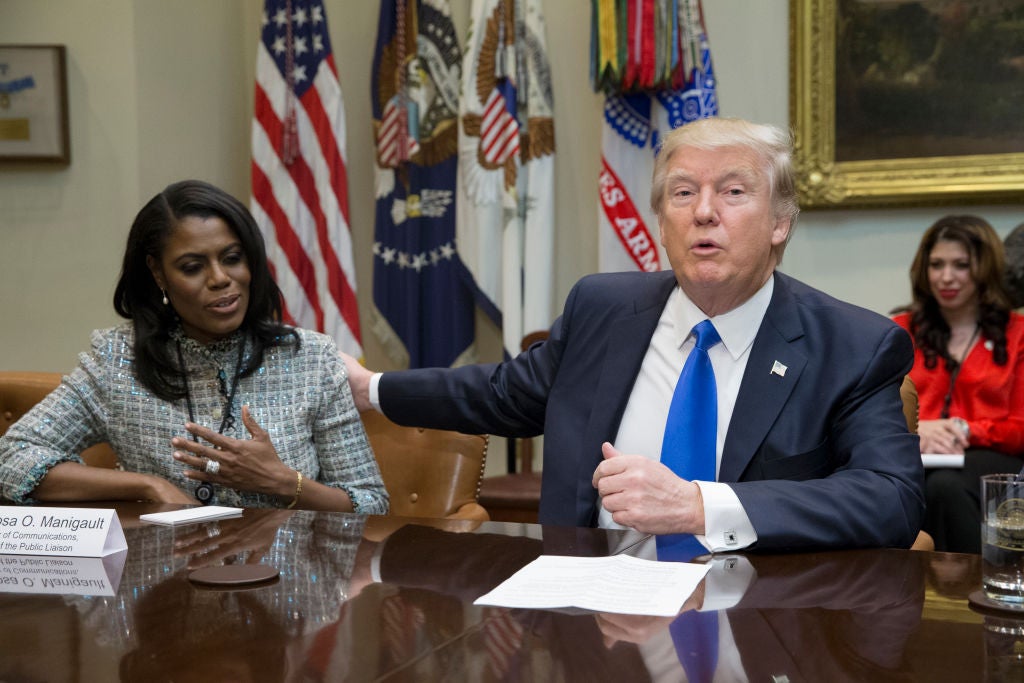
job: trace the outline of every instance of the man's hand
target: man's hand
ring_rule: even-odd
[[[703,604],[706,587],[706,579],[700,582],[677,615],[666,617],[609,613],[596,613],[595,619],[602,633],[603,643],[608,650],[619,642],[643,644],[658,633],[668,628],[679,615],[692,610],[699,610]]]
[[[369,399],[369,389],[370,379],[374,373],[360,364],[358,360],[350,355],[343,352],[339,352],[342,359],[345,364],[349,378],[349,383],[354,399],[358,411],[362,412],[373,408]]]
[[[644,644],[655,635],[665,630],[675,620],[677,616],[669,616],[635,615],[615,613],[596,613],[594,617],[602,636],[602,640],[605,647],[610,650],[619,642],[638,644]]]
[[[641,532],[658,534],[681,533],[703,534],[705,529],[702,497],[698,485],[677,477],[667,466],[640,455],[624,455],[606,441],[602,446],[603,461],[594,472],[592,483],[602,498],[603,507],[609,511],[616,523],[631,527]]]

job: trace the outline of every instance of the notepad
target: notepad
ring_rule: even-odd
[[[963,468],[964,464],[964,454],[922,454],[922,460],[924,468]]]
[[[237,517],[242,516],[243,508],[219,506],[205,506],[188,508],[169,512],[153,513],[140,515],[139,519],[144,522],[162,525],[175,525],[196,523],[206,521]]]

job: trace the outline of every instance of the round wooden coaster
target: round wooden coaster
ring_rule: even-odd
[[[1020,603],[1006,603],[990,599],[985,594],[983,590],[978,590],[969,594],[968,598],[969,606],[979,612],[996,614],[1000,616],[1016,616],[1024,621],[1024,604]]]
[[[188,575],[189,580],[199,585],[209,587],[239,589],[237,588],[255,587],[272,582],[278,578],[279,572],[276,568],[266,564],[235,564],[204,567],[193,571]]]

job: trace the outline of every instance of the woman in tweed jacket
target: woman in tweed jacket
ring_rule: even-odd
[[[215,502],[222,505],[296,507],[378,514],[388,511],[388,497],[352,398],[344,365],[330,336],[282,325],[281,294],[269,271],[264,244],[254,219],[242,204],[222,190],[197,180],[173,183],[144,206],[132,225],[114,298],[114,309],[130,322],[93,333],[91,350],[80,355],[79,365],[60,386],[0,437],[0,496],[20,504],[41,501],[140,500],[176,503]],[[83,449],[106,440],[118,455],[120,466],[116,471],[85,466],[78,455]]]

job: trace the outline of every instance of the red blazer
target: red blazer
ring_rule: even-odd
[[[993,362],[990,342],[983,337],[969,352],[956,381],[948,415],[961,417],[969,423],[971,446],[1012,454],[1024,454],[1024,316],[1012,312],[1006,331],[1008,362],[1004,365],[998,365]],[[932,369],[925,368],[924,353],[915,347],[915,363],[910,373],[919,395],[919,420],[938,419],[950,384],[950,374],[940,359]],[[894,321],[909,332],[910,328],[910,312],[894,316]]]

